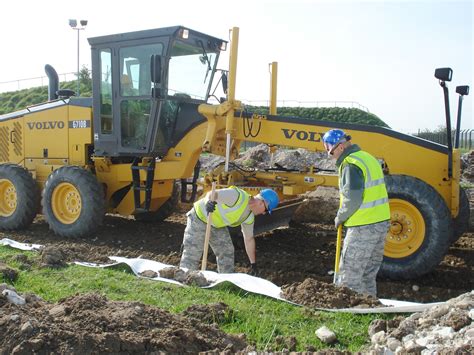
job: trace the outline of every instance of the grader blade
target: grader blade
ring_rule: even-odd
[[[298,198],[296,199],[288,200],[281,203],[278,207],[273,210],[271,214],[265,214],[256,216],[254,228],[254,235],[269,231],[283,226],[287,226],[292,218],[297,208],[304,202],[304,198]]]

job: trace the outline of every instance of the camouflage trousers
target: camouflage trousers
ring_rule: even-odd
[[[389,221],[385,221],[377,223],[363,226],[349,227],[347,229],[342,251],[339,274],[336,283],[346,286],[359,293],[371,295],[375,297],[377,292],[376,285],[376,277],[382,262],[386,235],[389,228]]]
[[[192,210],[187,213],[187,224],[184,233],[182,254],[180,264],[180,268],[186,268],[190,270],[200,270],[200,261],[203,254],[206,228],[206,224],[198,218],[193,208]],[[217,267],[219,273],[230,273],[234,272],[234,247],[227,227],[221,228],[211,227],[211,232],[209,244],[217,259]]]

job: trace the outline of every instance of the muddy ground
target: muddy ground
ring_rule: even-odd
[[[245,335],[229,335],[218,329],[232,311],[226,304],[193,305],[179,315],[137,302],[115,302],[97,294],[76,295],[54,304],[45,302],[32,295],[24,294],[26,305],[16,305],[9,302],[4,290],[0,294],[0,354],[63,353],[77,354],[100,353],[155,353],[162,351],[169,353],[248,353],[256,349],[246,341]],[[257,257],[261,276],[281,286],[285,297],[310,307],[344,308],[349,307],[378,307],[377,300],[362,297],[345,288],[334,288],[329,272],[333,269],[336,236],[332,225],[300,223],[257,236]],[[175,265],[179,264],[181,243],[186,221],[184,213],[190,206],[182,206],[180,210],[161,223],[145,223],[114,216],[106,216],[104,225],[90,238],[63,239],[51,232],[42,217],[37,217],[30,229],[20,232],[0,233],[0,238],[7,237],[20,241],[47,245],[50,252],[42,252],[42,262],[52,264],[78,260],[103,263],[110,262],[107,256],[141,257]],[[452,248],[434,272],[420,279],[409,281],[378,280],[379,297],[393,299],[424,302],[445,301],[473,289],[474,249],[474,234],[465,234]],[[234,238],[237,272],[249,272],[248,261],[241,238]],[[294,338],[285,339],[285,348],[291,351],[296,349]],[[216,270],[215,258],[210,250],[208,269]],[[319,352],[333,354],[333,350]],[[315,350],[305,346],[305,350]]]
[[[128,302],[110,301],[98,294],[76,295],[61,301],[57,304],[51,304],[36,298],[32,295],[27,295],[27,304],[20,306],[10,303],[0,293],[0,354],[30,354],[34,353],[45,354],[55,353],[66,354],[96,354],[103,353],[126,354],[134,353],[138,354],[163,352],[168,353],[198,353],[202,351],[234,353],[247,348],[245,335],[230,335],[221,331],[210,315],[218,315],[226,311],[224,304],[214,304],[203,306],[199,309],[190,307],[181,314],[172,314],[163,310],[137,302]],[[201,314],[207,314],[207,320]]]
[[[102,263],[110,262],[108,256],[140,257],[175,265],[179,264],[181,243],[186,221],[184,213],[189,206],[181,206],[180,210],[161,223],[145,223],[114,216],[107,216],[103,226],[92,237],[69,239],[61,238],[50,231],[47,224],[41,217],[37,217],[32,226],[27,230],[14,232],[0,232],[0,238],[6,237],[22,242],[29,242],[59,247],[66,254],[65,261],[86,261]],[[257,236],[257,257],[260,276],[280,286],[311,279],[331,283],[333,278],[330,273],[334,266],[336,233],[332,225],[303,223],[265,233]],[[418,279],[407,281],[378,280],[378,296],[382,298],[422,302],[434,302],[447,300],[474,289],[474,234],[470,232],[463,235],[450,249],[443,261],[433,272]],[[250,269],[245,251],[242,238],[234,238],[236,267],[236,272],[246,272]],[[210,250],[208,270],[216,270],[215,257]],[[334,292],[328,287],[326,292]]]

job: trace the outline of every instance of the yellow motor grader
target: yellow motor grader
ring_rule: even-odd
[[[466,194],[460,186],[460,153],[456,147],[441,145],[384,128],[281,116],[276,115],[276,70],[273,71],[270,113],[266,115],[250,113],[235,97],[239,28],[232,28],[228,71],[217,68],[220,53],[226,50],[229,42],[180,26],[91,38],[93,98],[74,97],[74,92],[58,89],[58,75],[51,66],[46,66],[49,82],[49,102],[0,116],[0,230],[15,230],[29,227],[37,213],[42,212],[51,229],[60,236],[69,237],[90,235],[101,225],[105,212],[133,216],[139,220],[162,220],[170,214],[178,199],[177,180],[182,182],[181,198],[185,201],[188,184],[192,185],[191,201],[196,198],[200,153],[205,152],[226,156],[225,166],[204,177],[204,190],[215,180],[219,187],[237,185],[254,194],[266,186],[275,189],[283,202],[279,213],[271,214],[276,218],[289,212],[298,196],[319,186],[337,186],[337,177],[313,166],[297,171],[279,166],[260,171],[240,169],[233,161],[238,155],[242,142],[267,143],[272,150],[279,146],[303,148],[312,151],[325,151],[320,137],[331,128],[342,128],[364,149],[379,159],[385,171],[391,210],[391,228],[387,237],[382,273],[393,278],[413,278],[431,271],[442,259],[448,248],[466,229],[469,217],[469,207]],[[435,71],[447,95],[446,81],[451,79],[450,68]],[[214,89],[221,81],[226,96],[211,103]],[[468,87],[461,87],[460,98],[467,94]],[[262,225],[273,225],[266,215]]]

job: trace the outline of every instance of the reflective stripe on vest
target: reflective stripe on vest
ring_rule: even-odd
[[[253,213],[245,214],[246,208],[248,205],[250,198],[250,194],[234,186],[229,187],[234,188],[239,194],[237,201],[234,205],[231,206],[217,202],[215,211],[211,214],[211,222],[214,227],[219,228],[229,226],[233,227],[241,225],[243,223],[250,224],[254,222],[254,217]],[[194,203],[194,208],[199,219],[206,223],[207,221],[207,212],[205,206],[209,199],[207,196]]]
[[[371,224],[391,219],[390,218],[389,201],[382,169],[379,162],[371,155],[363,151],[359,151],[349,155],[344,159],[339,168],[339,175],[341,175],[344,164],[353,164],[360,168],[364,176],[364,188],[362,204],[359,209],[343,224],[348,227]],[[342,202],[342,194],[341,199]]]

